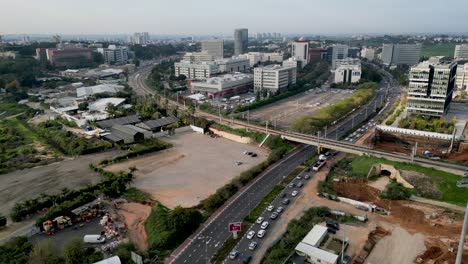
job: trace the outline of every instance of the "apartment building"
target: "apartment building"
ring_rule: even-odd
[[[419,62],[422,45],[420,44],[383,44],[382,49],[381,57],[383,64],[388,65],[406,65],[410,66],[415,65]]]
[[[435,116],[442,116],[446,113],[451,102],[456,78],[457,66],[456,62],[452,62],[444,63],[441,56],[437,57],[433,57],[411,68],[409,78],[409,89],[406,106],[408,114],[417,114]]]
[[[278,91],[286,90],[289,86],[296,83],[297,67],[286,67],[279,65],[270,65],[262,67],[258,67],[254,69],[254,91],[256,92],[266,90],[271,93],[275,93]]]
[[[174,63],[175,76],[185,75],[189,80],[196,79],[204,79],[212,77],[215,74],[219,73],[219,69],[218,65],[213,62],[199,62],[183,61],[178,62]]]

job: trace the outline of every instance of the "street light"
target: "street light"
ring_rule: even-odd
[[[203,240],[205,244],[205,259],[207,264],[209,263],[207,250],[207,246],[211,240],[212,238],[213,240],[213,238],[209,236],[205,236],[204,240]],[[209,239],[209,240],[206,239],[210,238]]]

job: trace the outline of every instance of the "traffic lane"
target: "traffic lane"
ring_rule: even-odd
[[[227,229],[229,223],[242,220],[260,201],[266,194],[270,192],[274,185],[281,180],[283,175],[287,174],[312,155],[315,148],[308,146],[297,153],[281,165],[276,167],[249,188],[247,192],[236,200],[223,211],[216,220],[211,223],[200,235],[203,236],[209,236],[214,238],[214,243],[210,242],[206,247],[206,251],[203,255],[207,254],[210,258],[216,251],[218,246],[224,242],[230,234]],[[192,261],[198,261],[193,259],[196,255],[203,242],[203,241],[194,240],[178,257],[175,261],[175,263],[186,263]],[[252,192],[253,189],[257,192]],[[202,258],[202,255],[197,258]]]
[[[294,203],[300,195],[301,191],[315,175],[317,172],[308,172],[304,170],[298,175],[302,179],[297,179],[297,176],[291,181],[288,184],[282,191],[281,193],[286,193],[289,200],[290,198],[290,202],[287,206],[282,203],[283,199],[279,194],[274,200],[271,204],[265,206],[264,210],[260,216],[264,217],[264,221],[268,221],[269,225],[266,230],[265,236],[262,238],[258,238],[257,235],[258,231],[261,230],[261,225],[256,223],[252,224],[248,231],[241,239],[234,249],[239,252],[239,256],[234,260],[229,261],[235,263],[241,263],[243,258],[254,255],[257,248],[263,244],[263,239],[269,234],[269,230],[273,229],[276,225],[277,219],[279,219]],[[280,213],[276,219],[270,219],[271,214],[280,206],[284,208],[284,211]],[[252,250],[249,249],[249,244],[253,241],[257,242],[257,246],[256,249]],[[255,236],[251,239],[247,239],[247,233],[253,230],[255,232]],[[269,212],[266,208],[270,205],[273,205],[274,207],[273,211]],[[297,191],[300,193],[294,197],[291,195],[293,191]],[[303,183],[303,187],[297,187],[297,183],[301,182]],[[305,175],[309,175],[311,177],[307,180],[303,179]],[[289,185],[290,183],[294,183],[296,187],[291,188]]]

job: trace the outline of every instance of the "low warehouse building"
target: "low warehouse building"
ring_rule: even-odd
[[[164,126],[170,125],[179,122],[178,118],[173,116],[169,116],[169,117],[162,118],[155,120],[150,120],[146,121],[136,124],[137,127],[150,131],[157,132],[161,131]]]
[[[129,144],[142,141],[146,138],[145,137],[143,133],[126,126],[122,125],[115,125],[110,128],[110,133],[103,136],[105,138],[114,142],[114,143],[121,144]]]

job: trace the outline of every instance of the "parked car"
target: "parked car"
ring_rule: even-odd
[[[247,264],[250,263],[250,262],[252,258],[251,256],[249,256],[245,257],[242,261],[243,261],[243,264]]]
[[[289,204],[290,200],[288,198],[284,198],[286,199],[283,199],[282,204],[286,205]]]
[[[265,221],[264,221],[261,226],[261,229],[265,229],[269,226],[269,222]]]
[[[310,172],[311,168],[309,167],[308,166],[305,170],[306,172]]]
[[[286,193],[282,193],[281,192],[280,197],[283,198],[287,197],[287,194]]]
[[[257,233],[257,237],[260,238],[264,237],[264,236],[266,232],[266,230],[261,230]]]
[[[276,219],[278,215],[278,213],[274,212],[270,215],[270,219]]]
[[[283,212],[284,208],[282,207],[278,207],[276,211],[278,214],[282,212]]]
[[[257,157],[257,155],[258,154],[254,153],[250,156],[253,157]]]
[[[310,179],[310,177],[307,173],[304,177],[305,181],[306,180]]]
[[[299,174],[296,178],[296,179],[301,180],[302,178]]]
[[[335,234],[336,234],[336,229],[328,227],[327,229],[328,233]]]
[[[256,246],[257,246],[257,242],[253,241],[249,244],[249,250],[255,250]]]
[[[267,208],[267,212],[268,211],[270,212],[274,210],[274,206],[273,205],[269,205]]]
[[[229,259],[233,260],[236,259],[239,254],[239,252],[235,250],[231,252],[230,251],[229,258]]]
[[[251,230],[253,231],[249,231],[247,235],[247,239],[252,239],[255,235],[255,231]]]
[[[294,197],[298,195],[298,191],[293,191],[291,195]]]
[[[304,185],[303,184],[302,182],[298,182],[297,185],[298,188],[300,188]]]
[[[294,188],[295,186],[295,184],[293,183],[291,183],[287,186],[290,188]]]
[[[83,242],[86,243],[96,244],[103,243],[106,241],[106,237],[102,235],[85,235],[83,239]]]
[[[349,264],[351,260],[350,256],[348,255],[344,255],[341,263],[344,264]]]
[[[262,217],[260,216],[256,221],[257,224],[261,224],[264,220],[264,217]]]

